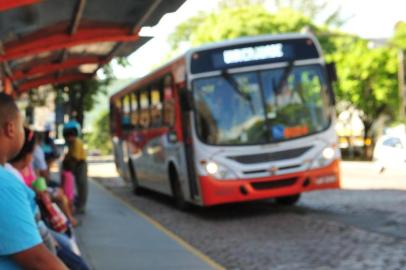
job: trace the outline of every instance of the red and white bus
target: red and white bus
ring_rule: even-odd
[[[173,196],[179,207],[189,203],[205,206],[245,201],[273,198],[279,203],[292,204],[297,202],[301,193],[315,190],[339,188],[339,163],[340,157],[335,130],[335,99],[331,84],[336,78],[334,64],[325,64],[318,41],[310,34],[287,34],[242,38],[195,48],[178,58],[128,86],[111,97],[111,132],[113,139],[116,165],[121,175],[132,182],[135,194],[146,188]]]

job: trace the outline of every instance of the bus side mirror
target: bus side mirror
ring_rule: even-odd
[[[193,110],[193,97],[192,92],[186,89],[182,89],[180,92],[180,98],[181,108],[185,111],[189,111]]]
[[[338,78],[336,68],[336,66],[334,62],[330,62],[332,63],[327,63],[326,66],[328,78],[329,78],[330,82],[337,82]]]

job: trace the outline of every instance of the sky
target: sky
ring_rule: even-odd
[[[390,37],[393,33],[394,25],[399,21],[406,21],[406,0],[328,0],[328,4],[332,9],[341,6],[341,13],[344,18],[348,19],[342,30],[346,32],[357,34],[365,38],[385,38]],[[131,66],[124,68],[114,64],[114,72],[118,78],[136,78],[144,75],[154,67],[160,64],[169,51],[169,47],[167,44],[167,37],[176,27],[180,23],[201,11],[207,11],[214,10],[217,6],[218,0],[188,0],[174,13],[165,15],[157,25],[151,29],[144,29],[144,34],[156,36],[151,41],[146,44],[128,58]]]

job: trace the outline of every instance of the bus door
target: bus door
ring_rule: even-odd
[[[149,109],[149,93],[147,89],[145,89],[140,91],[139,102],[140,106],[139,113],[139,130],[134,136],[133,140],[139,152],[138,154],[133,156],[133,160],[135,168],[137,179],[141,184],[147,183],[150,177],[151,163],[147,147],[149,143],[149,131],[151,119]]]
[[[197,180],[195,168],[194,146],[192,140],[192,113],[191,113],[193,100],[192,102],[190,93],[187,89],[183,89],[179,92],[181,93],[180,102],[182,109],[182,114],[181,119],[182,125],[182,129],[184,141],[184,147],[183,152],[185,163],[184,168],[186,169],[185,173],[188,185],[188,193],[192,201],[198,199],[199,193]]]
[[[110,127],[110,134],[112,135],[113,151],[116,168],[120,175],[123,176],[123,170],[124,166],[123,163],[122,142],[120,138],[122,132],[121,119],[122,110],[121,105],[121,99],[112,99],[110,102],[110,121],[109,119]]]
[[[167,126],[167,132],[165,140],[165,145],[166,167],[166,175],[169,191],[172,192],[171,189],[169,176],[168,167],[169,162],[173,162],[176,167],[179,179],[178,180],[182,182],[182,187],[184,191],[184,194],[187,198],[188,191],[187,193],[188,185],[184,185],[187,183],[186,178],[188,180],[186,159],[184,149],[184,145],[181,139],[184,135],[180,133],[180,126],[181,118],[177,119],[177,113],[179,101],[177,101],[176,92],[176,87],[171,76],[168,75],[164,81],[163,123],[166,128]]]
[[[166,183],[167,173],[165,161],[166,160],[165,147],[167,128],[163,124],[163,87],[162,80],[154,84],[153,84],[150,90],[150,128],[148,134],[149,138],[146,149],[148,157],[149,175],[149,183],[155,187],[158,191],[164,192],[168,192],[168,186]]]
[[[120,106],[119,107],[119,111],[120,111],[117,123],[113,125],[119,124],[119,128],[120,132],[117,133],[113,139],[113,144],[116,163],[117,168],[122,178],[127,181],[129,180],[129,174],[128,167],[126,162],[128,159],[128,145],[127,141],[128,135],[131,129],[131,124],[130,119],[131,115],[130,102],[128,96],[123,97],[117,102],[116,107]]]

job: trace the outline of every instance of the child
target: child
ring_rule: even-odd
[[[74,190],[75,189],[74,184],[75,179],[73,174],[72,171],[72,164],[67,160],[69,159],[65,159],[62,164],[61,185],[62,188],[65,194],[68,199],[71,212],[73,212],[73,205],[75,193]]]
[[[11,160],[10,159],[10,164],[19,171],[27,186],[31,188],[37,177],[32,167],[33,152],[35,145],[35,136],[31,130],[25,128],[25,136],[27,139],[18,155]],[[77,226],[77,220],[73,217],[72,213],[69,208],[68,204],[68,200],[63,192],[60,188],[47,188],[46,192],[47,196],[51,197],[53,201],[55,201],[69,220],[73,226]]]
[[[87,171],[86,152],[82,140],[78,137],[80,133],[80,127],[77,122],[72,120],[64,125],[63,134],[66,142],[68,146],[68,151],[65,157],[65,160],[68,160],[72,166],[72,172],[74,176],[77,191],[76,212],[79,213],[84,213],[87,199],[88,191],[87,175]]]

